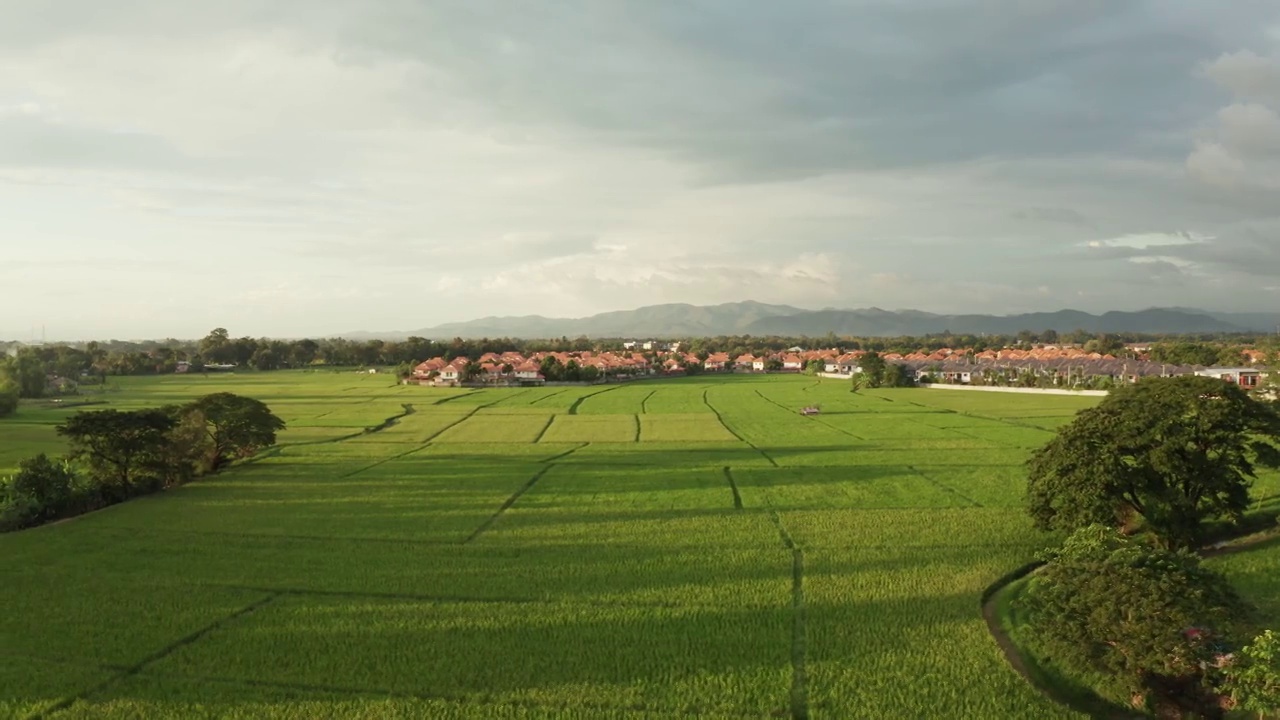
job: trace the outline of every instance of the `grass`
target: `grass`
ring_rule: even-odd
[[[850,392],[846,383],[801,377],[698,377],[615,386],[448,390],[391,385],[386,377],[333,372],[119,379],[93,398],[117,409],[180,402],[217,390],[259,397],[290,422],[276,455],[175,490],[125,503],[69,522],[0,537],[0,717],[108,718],[229,717],[635,718],[640,717],[1072,717],[1025,683],[1002,659],[977,610],[981,590],[1052,540],[1033,531],[1021,507],[1022,461],[1048,427],[1088,404],[1077,398],[897,390]],[[35,452],[62,448],[52,428],[68,411],[33,405],[0,424],[0,472]],[[1229,557],[1262,593],[1274,592],[1274,565]],[[406,411],[413,411],[375,433],[364,431]],[[798,409],[821,404],[822,415],[804,418]]]

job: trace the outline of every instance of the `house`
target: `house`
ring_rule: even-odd
[[[804,361],[800,356],[793,353],[788,353],[782,357],[782,366],[783,370],[794,371],[802,370],[804,366]]]
[[[765,371],[768,358],[762,356],[754,359],[751,366],[753,371],[760,372]]]
[[[461,382],[465,370],[466,362],[459,362],[456,360],[440,370],[437,382],[448,384],[455,384]]]
[[[704,362],[704,369],[709,370],[723,370],[730,363],[730,359],[727,353],[711,353]]]
[[[541,375],[539,364],[529,360],[513,368],[514,377],[524,380],[541,380],[546,379]]]
[[[1209,368],[1195,372],[1197,376],[1213,377],[1250,389],[1258,387],[1261,383],[1264,372],[1255,368]]]
[[[735,359],[734,363],[735,369],[744,369],[751,370],[756,359],[752,354],[747,353],[742,355]]]

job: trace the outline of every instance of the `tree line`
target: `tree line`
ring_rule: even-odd
[[[285,423],[260,401],[230,393],[214,393],[184,405],[130,411],[106,410],[78,412],[56,427],[57,433],[67,439],[71,451],[63,458],[50,458],[44,453],[21,462],[17,474],[0,481],[0,531],[20,529],[79,514],[188,482],[198,477],[219,471],[234,460],[244,458],[274,444]]]
[[[1275,525],[1275,514],[1245,514],[1254,506],[1249,491],[1260,467],[1280,468],[1280,417],[1275,402],[1256,398],[1234,385],[1210,377],[1149,378],[1114,390],[1099,405],[1081,412],[1028,461],[1028,509],[1038,528],[1069,534],[1060,548],[1049,553],[1015,606],[1028,620],[1034,644],[1054,665],[1080,677],[1100,677],[1109,695],[1127,697],[1133,706],[1161,717],[1223,717],[1224,708],[1239,707],[1261,713],[1280,712],[1280,639],[1268,630],[1250,639],[1258,617],[1223,575],[1202,566],[1197,550],[1210,540],[1229,532]]]

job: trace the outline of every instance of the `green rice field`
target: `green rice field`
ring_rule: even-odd
[[[399,386],[386,376],[326,371],[119,379],[87,409],[155,406],[224,390],[260,398],[289,423],[278,446],[217,476],[50,526],[0,536],[0,718],[1072,718],[1010,669],[980,616],[979,593],[1055,539],[1033,531],[1022,505],[1024,458],[1092,399],[911,389],[850,392],[847,382],[792,376],[701,377],[585,387],[461,390]],[[76,409],[34,404],[0,423],[0,475],[31,454],[63,449],[52,427]],[[1278,550],[1224,560],[1250,591],[1277,595]],[[1274,496],[1280,483],[1267,477],[1259,491]],[[819,416],[800,416],[800,407],[821,405]]]

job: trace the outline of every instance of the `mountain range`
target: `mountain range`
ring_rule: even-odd
[[[716,305],[662,304],[625,311],[607,312],[581,318],[550,318],[536,315],[483,318],[408,331],[346,333],[344,338],[362,338],[401,339],[412,336],[439,339],[447,338],[514,337],[528,338],[579,337],[670,338],[727,335],[821,336],[830,333],[853,336],[915,336],[948,332],[960,334],[1015,334],[1023,330],[1068,332],[1079,329],[1091,332],[1125,332],[1159,334],[1196,333],[1272,332],[1280,328],[1280,313],[1222,313],[1186,308],[1153,308],[1134,312],[1114,311],[1096,315],[1073,309],[1001,316],[977,314],[938,314],[912,310],[889,311],[877,308],[807,310],[790,306],[746,301]]]

